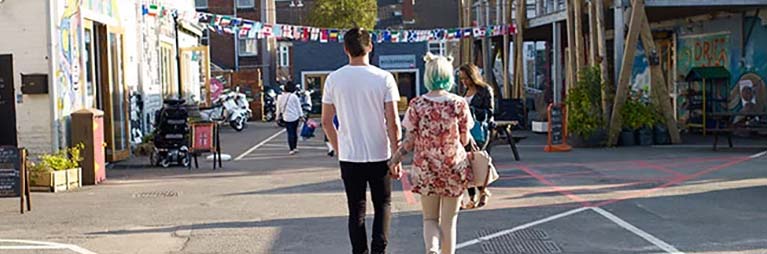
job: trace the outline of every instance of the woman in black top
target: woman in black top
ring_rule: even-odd
[[[460,83],[466,90],[464,97],[468,102],[474,118],[478,122],[485,123],[487,127],[492,126],[494,107],[494,98],[492,89],[481,77],[478,67],[473,64],[467,64],[459,67],[459,77]],[[480,208],[486,205],[490,192],[484,188],[480,187],[478,188],[469,188],[470,202],[464,205],[464,209]],[[485,141],[477,144],[481,149],[485,149],[490,142],[489,128],[485,133]],[[477,189],[479,190],[479,200],[476,199]]]

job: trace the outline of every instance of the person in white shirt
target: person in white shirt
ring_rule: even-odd
[[[340,161],[341,173],[345,188],[349,213],[349,233],[353,254],[385,253],[388,242],[388,232],[391,215],[390,207],[391,197],[391,178],[399,178],[401,167],[400,163],[389,168],[387,164],[392,152],[398,150],[401,131],[397,108],[399,94],[397,85],[392,74],[369,64],[369,55],[372,50],[371,34],[362,28],[354,28],[345,33],[344,38],[345,52],[349,58],[349,64],[328,75],[325,83],[323,95],[322,126]],[[365,226],[366,192],[368,184],[371,190],[371,195],[375,213],[373,225],[372,240],[370,248],[368,246]],[[340,123],[337,131],[333,124],[334,114]]]
[[[290,151],[289,154],[293,155],[297,153],[298,127],[300,120],[304,115],[302,110],[300,98],[295,94],[296,86],[293,82],[289,82],[284,86],[283,93],[277,97],[277,106],[278,118],[282,119],[285,123],[285,127],[288,135],[288,143]]]

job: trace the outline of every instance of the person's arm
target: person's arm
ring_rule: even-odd
[[[339,151],[338,148],[337,130],[336,129],[333,122],[333,119],[336,113],[335,105],[323,103],[322,111],[321,120],[322,127],[324,131],[329,142],[335,151]]]
[[[321,124],[326,136],[334,151],[339,152],[338,145],[338,134],[334,124],[333,120],[336,115],[336,110],[334,102],[333,94],[332,75],[329,75],[325,82],[322,100]]]
[[[293,94],[291,94],[289,100],[290,98],[290,106],[299,112],[299,118],[301,118],[305,117],[302,106],[301,100],[297,95]]]
[[[469,130],[474,127],[474,122],[471,116],[471,112],[467,103],[460,103],[460,111],[458,115],[459,119],[458,118],[459,132],[459,136],[462,146],[467,146],[471,140],[470,134]]]
[[[385,114],[384,116],[387,124],[387,132],[390,143],[390,148],[393,153],[399,150],[400,141],[402,136],[401,127],[398,111],[397,103],[399,99],[399,92],[396,81],[394,79],[393,75],[388,75],[386,78],[386,93],[384,106]],[[394,178],[399,179],[401,174],[401,164],[398,163],[390,168],[390,175]]]

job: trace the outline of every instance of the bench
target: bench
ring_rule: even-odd
[[[734,132],[738,131],[757,132],[767,132],[767,124],[761,122],[751,125],[745,125],[742,123],[734,123],[734,119],[737,117],[742,117],[747,121],[753,118],[758,117],[767,118],[767,112],[762,113],[746,112],[725,112],[721,113],[715,113],[710,115],[716,122],[716,128],[705,129],[706,131],[714,134],[713,150],[716,151],[718,146],[719,136],[723,134],[727,135],[729,148],[733,148],[732,136]]]

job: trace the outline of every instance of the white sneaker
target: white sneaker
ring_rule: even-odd
[[[293,150],[289,152],[290,155],[294,155],[298,153],[299,152],[297,148],[296,150]]]

